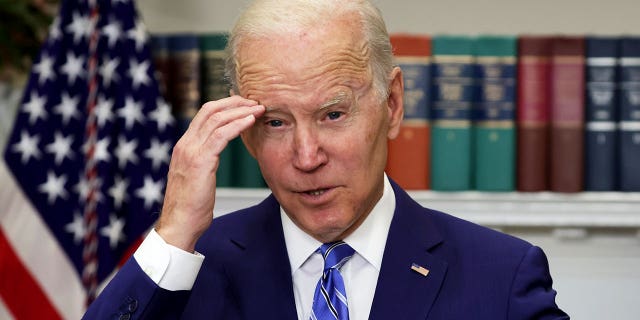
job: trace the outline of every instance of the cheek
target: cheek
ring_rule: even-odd
[[[256,158],[265,179],[269,183],[272,178],[282,175],[285,171],[285,166],[290,165],[290,154],[288,146],[285,141],[273,141],[269,139],[263,139],[256,144]]]

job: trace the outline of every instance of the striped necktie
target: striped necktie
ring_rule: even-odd
[[[350,258],[352,257],[355,251],[348,245],[342,241],[324,244],[317,251],[322,254],[324,261],[324,269],[323,274],[317,285],[314,296],[310,320],[349,320],[348,307],[344,282],[339,270],[342,265]]]

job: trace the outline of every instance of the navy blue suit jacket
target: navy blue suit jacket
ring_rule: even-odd
[[[430,209],[423,208],[392,182],[396,198],[396,208],[390,229],[369,319],[490,319],[569,319],[557,306],[546,257],[541,249],[521,240]],[[271,195],[259,205],[217,218],[195,248],[206,257],[192,290],[172,292],[159,288],[140,268],[133,258],[128,261],[87,312],[86,319],[117,319],[121,316],[137,319],[297,319],[290,266],[283,234],[278,201]],[[410,269],[414,262],[430,271],[426,277]]]

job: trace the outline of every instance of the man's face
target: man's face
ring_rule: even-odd
[[[266,182],[290,218],[304,231],[322,242],[326,242],[344,238],[359,226],[382,195],[383,189],[383,173],[386,162],[388,137],[395,137],[402,112],[402,101],[396,98],[380,99],[373,90],[367,48],[356,27],[348,18],[313,30],[242,43],[238,53],[238,81],[241,95],[266,106],[266,112],[252,128],[242,134],[249,151],[256,157]]]

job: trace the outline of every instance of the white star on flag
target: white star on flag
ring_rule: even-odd
[[[109,161],[111,157],[108,148],[110,144],[110,137],[106,137],[101,139],[96,143],[95,149],[94,156],[95,161],[102,161],[107,162]]]
[[[132,97],[128,96],[125,101],[125,106],[117,111],[118,115],[119,116],[125,119],[125,125],[127,129],[131,129],[135,122],[143,123],[144,119],[142,112],[142,105],[134,100]]]
[[[56,165],[60,165],[65,157],[71,159],[73,158],[73,154],[71,146],[73,142],[73,136],[69,136],[65,137],[59,131],[55,133],[54,142],[46,146],[46,151],[55,155],[55,161]]]
[[[171,108],[162,98],[158,98],[156,104],[157,106],[155,110],[150,113],[149,118],[155,121],[157,125],[159,131],[164,131],[168,125],[173,125],[175,121],[171,112]]]
[[[101,67],[99,72],[102,77],[105,87],[109,87],[112,82],[118,82],[119,78],[116,72],[118,66],[120,62],[118,58],[108,59],[110,58],[105,58],[105,61]]]
[[[116,217],[113,213],[109,217],[110,224],[100,229],[100,234],[105,237],[109,238],[109,243],[111,248],[115,248],[119,242],[125,241],[125,237],[123,233],[123,229],[125,225],[124,219]]]
[[[128,38],[133,40],[135,43],[136,51],[140,51],[142,47],[143,44],[146,43],[148,37],[145,29],[144,24],[140,23],[140,21],[136,21],[135,26],[136,27],[132,29],[127,32],[127,34]]]
[[[148,74],[148,70],[150,65],[150,61],[145,61],[141,63],[136,62],[138,61],[131,60],[130,63],[129,75],[132,79],[134,89],[139,87],[141,83],[143,85],[148,85],[151,79]]]
[[[51,80],[55,79],[55,74],[53,70],[54,59],[46,54],[43,53],[38,63],[34,64],[32,68],[33,72],[38,74],[38,81],[42,86],[47,80]]]
[[[38,144],[40,139],[38,135],[30,136],[24,129],[21,133],[21,139],[19,142],[12,146],[12,151],[16,152],[21,154],[21,163],[26,164],[29,160],[31,158],[39,159],[41,154],[39,149]]]
[[[92,183],[96,186],[92,186],[86,178],[82,174],[79,178],[78,183],[74,187],[74,191],[79,195],[79,199],[84,203],[89,195],[89,191],[93,188],[99,190],[102,184],[101,179],[97,179]],[[101,201],[103,197],[101,191],[96,191],[95,196],[97,201]]]
[[[73,19],[71,23],[64,29],[73,34],[73,41],[75,45],[83,38],[88,38],[90,34],[92,29],[92,25],[91,21],[88,16],[84,15],[74,12],[73,15]]]
[[[59,105],[55,106],[53,110],[55,114],[59,114],[62,118],[62,123],[67,126],[71,118],[80,119],[80,114],[78,110],[79,97],[71,97],[67,91],[62,94],[62,100]]]
[[[112,109],[113,109],[114,102],[110,99],[100,96],[96,105],[95,111],[97,123],[99,127],[103,127],[108,121],[112,121],[114,116]]]
[[[129,161],[133,164],[137,164],[138,160],[138,156],[136,155],[136,151],[138,144],[137,140],[135,139],[128,141],[124,137],[120,136],[118,140],[118,146],[116,147],[115,154],[118,159],[118,163],[120,168],[124,168]]]
[[[62,73],[67,75],[69,85],[73,85],[78,78],[84,78],[85,74],[84,58],[81,56],[77,56],[72,53],[74,52],[67,52],[67,59],[65,63],[61,68]]]
[[[169,156],[169,150],[171,149],[171,145],[167,142],[161,143],[156,139],[152,138],[151,142],[151,146],[144,152],[144,156],[148,158],[152,161],[152,166],[154,170],[158,169],[163,163],[169,164],[170,157]]]
[[[67,199],[68,194],[65,188],[65,184],[67,180],[66,176],[63,174],[57,177],[53,171],[49,171],[47,174],[47,178],[46,182],[40,185],[38,189],[41,193],[46,193],[48,197],[48,202],[51,206],[58,198]]]
[[[122,28],[120,23],[116,21],[112,21],[107,25],[103,28],[103,35],[107,37],[108,39],[108,44],[109,48],[112,48],[117,42],[120,38],[122,33]]]
[[[65,226],[65,231],[66,231],[72,234],[74,239],[74,243],[80,243],[84,237],[86,233],[86,229],[83,218],[78,212],[74,212],[73,221]]]
[[[127,190],[129,186],[129,179],[123,179],[120,177],[116,177],[113,186],[108,190],[109,194],[114,200],[114,205],[116,209],[121,208],[122,204],[128,199]]]
[[[39,119],[47,120],[47,113],[44,107],[46,102],[46,96],[39,96],[34,91],[31,95],[29,102],[23,105],[23,112],[29,113],[29,123],[33,125]]]
[[[164,184],[164,181],[161,180],[156,182],[149,176],[145,176],[144,180],[144,184],[142,188],[136,190],[135,193],[136,196],[144,200],[144,208],[149,209],[155,202],[160,203],[162,200],[162,192]]]
[[[49,40],[52,41],[56,41],[62,38],[62,34],[60,30],[60,21],[59,17],[56,17],[50,27],[49,32]]]

